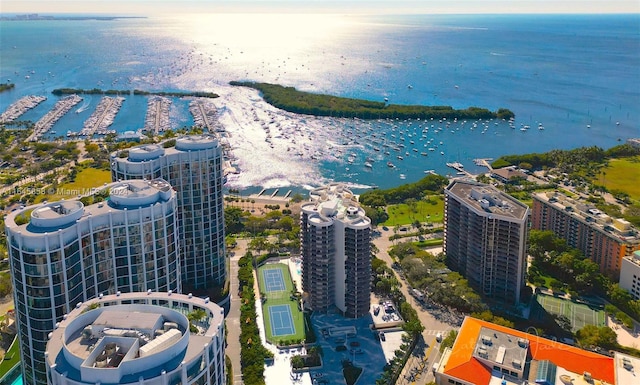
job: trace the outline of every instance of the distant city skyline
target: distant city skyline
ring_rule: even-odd
[[[416,13],[429,14],[469,14],[550,13],[640,13],[640,2],[633,0],[596,0],[592,1],[570,0],[513,0],[509,1],[499,0],[469,0],[446,2],[431,0],[403,0],[399,1],[381,0],[367,0],[331,1],[317,0],[239,0],[235,1],[221,0],[191,0],[187,1],[165,0],[94,1],[71,0],[64,1],[48,0],[22,0],[18,1],[2,1],[1,13],[85,13],[150,15],[176,12],[189,13],[206,11],[217,12],[305,12],[379,14],[389,13],[398,14]]]

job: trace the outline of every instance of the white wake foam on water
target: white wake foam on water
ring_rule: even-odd
[[[342,130],[335,120],[293,114],[275,108],[262,100],[257,91],[242,87],[221,86],[215,90],[221,97],[213,100],[220,112],[219,120],[226,128],[226,140],[230,145],[234,163],[240,170],[240,174],[230,174],[227,179],[227,186],[234,188],[245,188],[253,186],[261,186],[267,188],[310,185],[317,186],[327,182],[321,174],[318,160],[332,158],[331,153],[327,152],[328,135],[334,130]]]

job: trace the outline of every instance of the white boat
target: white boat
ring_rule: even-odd
[[[368,168],[372,168],[373,167],[371,163],[370,162],[366,162],[365,161],[364,166]]]
[[[395,165],[391,162],[387,162],[387,166],[391,168],[395,168]]]

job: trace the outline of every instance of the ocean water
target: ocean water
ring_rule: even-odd
[[[247,14],[200,14],[169,17],[102,21],[0,21],[0,80],[16,82],[16,89],[0,94],[0,112],[22,95],[48,95],[48,100],[22,117],[36,121],[58,100],[49,91],[60,87],[118,89],[214,91],[222,96],[215,101],[228,134],[225,139],[233,149],[233,162],[241,172],[230,176],[228,186],[249,190],[264,188],[307,188],[331,180],[348,182],[358,189],[370,186],[389,187],[419,179],[430,169],[443,174],[456,173],[444,163],[458,161],[475,172],[474,158],[496,158],[504,154],[536,152],[596,145],[607,148],[640,134],[640,15],[446,15],[366,16]],[[513,129],[504,121],[475,122],[358,120],[303,116],[282,112],[264,103],[256,91],[228,86],[230,80],[250,80],[294,86],[302,90],[405,104],[448,105],[460,107],[510,108],[516,115]],[[121,132],[141,128],[144,122],[147,98],[129,95],[111,128]],[[54,127],[55,135],[79,130],[100,99],[93,94],[83,100],[84,112],[67,114]],[[174,99],[171,109],[172,126],[179,127],[192,124],[186,100]]]

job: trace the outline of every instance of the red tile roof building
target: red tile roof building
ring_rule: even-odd
[[[561,384],[569,378],[574,385],[584,384],[616,384],[616,378],[613,358],[584,350],[527,333],[466,316],[453,347],[446,349],[439,363],[434,364],[434,373],[438,385],[453,384],[486,385],[495,383],[500,384]]]

